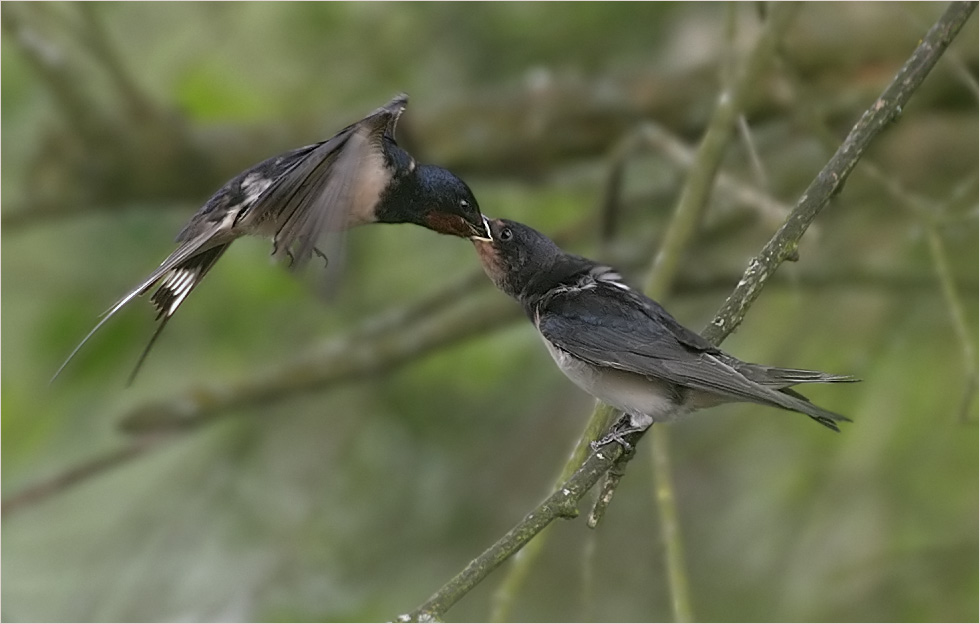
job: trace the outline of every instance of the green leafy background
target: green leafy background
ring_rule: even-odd
[[[153,326],[149,305],[139,300],[100,332],[53,385],[47,380],[104,309],[166,257],[179,228],[216,187],[242,167],[236,140],[246,136],[266,155],[322,138],[405,90],[413,98],[401,125],[402,139],[421,159],[451,166],[469,182],[487,215],[518,219],[563,239],[570,250],[596,256],[622,249],[651,261],[684,173],[656,150],[644,150],[625,169],[623,229],[612,250],[597,248],[594,224],[612,149],[631,125],[652,118],[693,146],[726,78],[759,28],[758,6],[642,3],[328,3],[104,4],[91,9],[122,66],[145,96],[188,126],[215,159],[174,180],[124,176],[95,193],[85,185],[120,168],[100,160],[101,143],[83,140],[23,50],[14,20],[62,56],[93,111],[113,119],[120,105],[102,64],[71,46],[78,6],[4,3],[2,51],[2,491],[2,617],[11,621],[226,620],[387,621],[416,606],[545,497],[594,403],[556,370],[529,323],[516,320],[369,378],[242,409],[32,503],[10,504],[17,494],[131,441],[117,424],[134,407],[270,369],[476,270],[470,244],[406,226],[360,228],[348,235],[348,272],[340,296],[328,303],[268,259],[268,241],[238,242],[170,324],[132,388],[124,380]],[[867,157],[887,182],[858,170],[804,240],[799,262],[786,265],[723,347],[744,360],[856,374],[862,384],[812,388],[811,399],[855,419],[836,436],[801,416],[756,406],[722,406],[670,425],[676,490],[697,619],[729,621],[967,621],[978,619],[978,450],[976,389],[977,317],[977,22],[974,16],[924,86]],[[745,122],[763,173],[753,168],[744,136],[730,146],[723,172],[791,205],[945,6],[846,3],[803,6]],[[671,618],[647,449],[641,446],[602,526],[590,532],[583,519],[559,522],[509,615],[517,621],[657,621]],[[778,223],[720,190],[666,307],[686,325],[703,328]],[[536,132],[532,110],[519,110],[535,93],[556,110],[565,105],[554,92],[589,97],[593,113]],[[959,340],[927,241],[931,230],[941,239],[970,336]],[[451,620],[485,620],[500,571],[448,613]],[[118,129],[152,156],[164,136],[140,136],[120,120]],[[525,145],[509,163],[490,148],[502,143]],[[63,212],[16,220],[44,203],[61,205]],[[920,203],[915,210],[888,193],[889,182]],[[629,102],[660,101],[656,119]],[[528,123],[497,122],[516,108]]]

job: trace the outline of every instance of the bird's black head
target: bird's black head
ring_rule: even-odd
[[[553,285],[556,267],[561,259],[568,257],[553,241],[543,234],[523,224],[505,219],[487,221],[492,241],[472,238],[485,272],[499,289],[518,300],[523,300],[538,294],[542,294]]]
[[[477,201],[465,182],[446,169],[432,165],[418,165],[406,179],[396,182],[379,208],[379,222],[407,222],[417,224],[437,232],[466,238],[475,237],[488,237],[487,227]]]

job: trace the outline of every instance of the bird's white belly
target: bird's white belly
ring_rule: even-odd
[[[545,344],[553,358],[565,375],[581,388],[603,402],[630,415],[632,423],[636,426],[647,426],[653,423],[670,420],[683,411],[675,400],[675,394],[665,382],[650,379],[634,373],[610,368],[593,366],[574,357],[545,340]]]

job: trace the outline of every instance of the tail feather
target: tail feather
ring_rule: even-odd
[[[842,383],[857,382],[861,380],[852,376],[827,373],[819,371],[803,369],[780,368],[740,362],[736,369],[747,378],[757,383],[774,388],[781,389],[797,384],[812,383]]]
[[[81,349],[98,330],[123,307],[130,301],[137,296],[142,294],[152,283],[148,285],[145,283],[126,295],[103,314],[101,319],[77,345],[67,357],[55,372],[48,383],[53,383]]]
[[[159,324],[138,359],[127,381],[127,386],[131,385],[158,337],[170,319],[192,291],[214,265],[227,248],[228,243],[204,251],[171,270],[151,297],[151,301],[158,311],[156,318]]]
[[[821,424],[835,431],[839,432],[839,428],[836,422],[851,422],[850,418],[818,406],[809,401],[806,397],[794,390],[788,388],[776,389],[777,394],[784,395],[785,398],[778,403],[780,407],[805,414]],[[858,381],[853,379],[850,381]]]
[[[861,381],[857,378],[849,375],[840,375],[805,369],[782,368],[746,363],[735,360],[735,369],[747,379],[759,385],[762,392],[757,398],[776,406],[807,415],[819,423],[839,433],[838,422],[852,422],[848,417],[815,405],[804,395],[790,387],[797,384],[814,383],[847,383]]]
[[[859,381],[853,377],[800,369],[785,369],[746,363],[724,353],[705,354],[697,360],[660,360],[660,376],[667,376],[671,382],[709,395],[694,398],[696,405],[699,401],[705,406],[728,401],[744,401],[776,407],[804,414],[830,429],[838,431],[838,422],[849,422],[847,417],[814,405],[803,395],[788,387],[798,383]]]
[[[92,337],[110,319],[135,298],[144,294],[154,285],[185,262],[193,262],[195,258],[208,254],[212,249],[207,250],[201,254],[196,253],[214,237],[214,232],[209,231],[202,233],[181,245],[165,260],[141,283],[129,292],[109,308],[91,331],[80,341],[53,375],[49,383],[53,382],[57,378],[83,347]],[[227,247],[227,243],[214,249]],[[218,258],[215,257],[211,264]],[[172,310],[177,310],[175,305]]]

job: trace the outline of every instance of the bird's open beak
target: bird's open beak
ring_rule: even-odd
[[[488,242],[493,242],[489,221],[485,215],[481,215],[483,228],[478,229],[474,227],[474,233],[470,238],[473,240]]]

